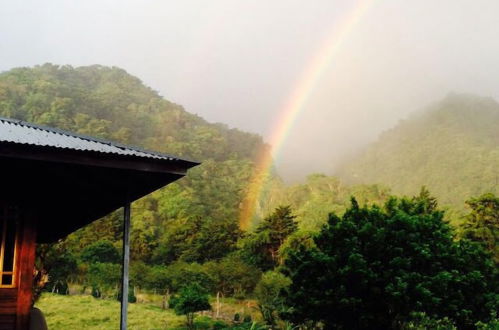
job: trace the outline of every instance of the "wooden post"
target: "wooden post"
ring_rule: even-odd
[[[33,272],[35,261],[36,239],[35,219],[31,214],[24,219],[22,226],[20,244],[21,242],[20,253],[18,263],[18,272],[17,311],[17,324],[16,329],[20,330],[29,328],[29,315],[32,304],[32,294]]]
[[[217,291],[216,302],[217,309],[216,310],[216,318],[219,318],[220,316],[220,291]]]
[[[128,297],[129,283],[129,258],[130,248],[129,244],[130,238],[130,204],[131,203],[127,202],[124,207],[124,213],[123,236],[123,251],[122,274],[121,297],[121,309],[120,330],[127,330]]]

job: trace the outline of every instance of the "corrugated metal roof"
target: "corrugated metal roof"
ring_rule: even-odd
[[[123,145],[113,142],[82,135],[57,129],[33,124],[18,120],[4,118],[0,117],[0,141],[7,142],[40,146],[86,151],[89,151],[122,155],[157,159],[162,160],[179,160],[181,159],[168,155]]]

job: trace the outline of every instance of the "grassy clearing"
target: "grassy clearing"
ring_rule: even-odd
[[[100,299],[96,299],[90,296],[65,296],[47,293],[44,293],[40,300],[35,305],[42,310],[46,317],[49,329],[54,330],[61,329],[93,329],[98,330],[110,329],[114,330],[119,328],[120,306],[118,301]],[[182,329],[185,322],[185,317],[175,315],[172,310],[163,310],[159,307],[148,304],[129,304],[129,313],[128,320],[130,329]]]
[[[44,293],[36,305],[45,315],[50,330],[65,329],[114,330],[119,328],[120,302],[113,300],[97,299],[87,295],[76,295],[66,296],[48,293]],[[185,329],[185,316],[178,316],[170,309],[164,310],[159,306],[162,298],[158,295],[151,294],[149,295],[139,295],[143,303],[129,304],[129,313],[128,317],[129,329],[151,330],[156,329]],[[231,298],[224,298],[219,313],[219,318],[228,323],[233,320],[234,313],[239,313],[241,317],[250,314],[253,320],[258,320],[259,316],[255,308],[255,301],[241,301]],[[213,297],[210,302],[214,310],[204,312],[196,318],[197,328],[204,329],[212,328],[216,312],[216,301]]]

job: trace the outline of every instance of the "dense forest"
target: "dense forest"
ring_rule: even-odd
[[[470,197],[487,192],[499,193],[499,103],[490,98],[459,94],[450,94],[446,98],[402,121],[394,128],[383,133],[378,141],[369,146],[359,156],[344,164],[338,175],[349,183],[382,183],[392,188],[394,193],[414,195],[424,184],[438,197],[442,204],[449,206],[456,210],[463,211],[464,201]]]
[[[496,243],[499,231],[498,167],[499,161],[499,105],[491,100],[465,96],[452,96],[424,112],[401,123],[339,173],[344,180],[321,174],[311,174],[304,183],[286,187],[273,170],[266,179],[265,190],[249,230],[241,229],[239,216],[259,154],[271,151],[260,136],[208,122],[165,99],[122,69],[99,66],[77,67],[46,64],[30,68],[18,68],[0,74],[0,115],[121,142],[200,161],[201,165],[189,171],[186,177],[132,204],[131,259],[131,302],[136,302],[139,292],[160,296],[162,307],[187,316],[187,327],[195,327],[195,312],[210,309],[210,301],[217,297],[217,316],[225,322],[209,324],[210,328],[257,329],[302,327],[311,329],[396,328],[418,329],[427,326],[443,324],[464,329],[498,324],[493,312],[499,305],[497,266],[499,256]],[[53,244],[39,246],[37,267],[45,275],[45,291],[68,294],[71,287],[100,299],[116,299],[120,273],[122,211],[117,211]],[[220,297],[244,302],[259,313],[218,315]],[[392,197],[393,192],[416,197]],[[448,225],[449,216],[455,220],[455,228]],[[445,213],[437,202],[445,206]]]

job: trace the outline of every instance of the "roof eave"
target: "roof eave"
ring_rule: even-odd
[[[201,164],[196,162],[179,159],[161,159],[123,155],[110,153],[99,152],[88,150],[76,150],[72,149],[14,143],[10,142],[0,141],[0,157],[4,157],[33,160],[75,164],[90,166],[104,167],[156,173],[169,173],[179,175],[185,175],[188,169]]]

